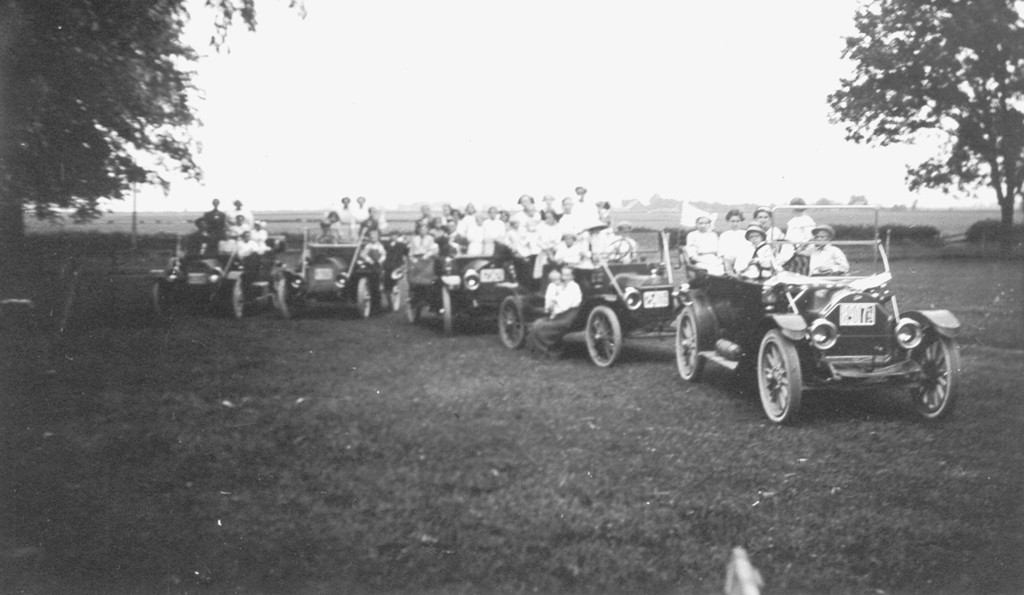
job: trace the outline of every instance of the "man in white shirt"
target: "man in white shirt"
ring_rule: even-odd
[[[574,279],[572,266],[563,266],[557,275],[552,271],[551,279],[545,294],[545,312],[547,316],[536,321],[531,326],[528,341],[531,349],[550,358],[556,358],[561,355],[563,338],[569,331],[578,314],[582,301],[582,294],[579,286]]]
[[[834,230],[831,225],[823,224],[812,229],[814,245],[809,254],[809,275],[845,275],[849,273],[849,263],[841,249],[831,244],[835,234]]]

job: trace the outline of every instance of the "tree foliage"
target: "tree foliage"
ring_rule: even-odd
[[[96,214],[100,199],[122,199],[133,182],[161,182],[161,173],[172,169],[193,177],[201,176],[189,130],[198,123],[194,112],[192,63],[198,55],[181,39],[189,18],[188,0],[0,0],[0,253],[15,252],[24,233],[23,216],[27,208],[40,217],[52,216],[56,209],[71,209],[81,219]],[[205,0],[214,15],[212,44],[220,48],[232,26],[239,23],[253,30],[256,25],[255,0]]]
[[[944,152],[908,170],[907,180],[910,188],[970,189],[989,184],[997,195],[1004,225],[1012,225],[1014,206],[1024,179],[1024,28],[1018,2],[1014,0],[873,0],[861,5],[855,17],[857,34],[848,38],[843,56],[855,63],[854,75],[841,81],[840,88],[829,97],[835,121],[846,122],[848,140],[883,145],[914,142],[922,134],[935,134],[944,140]]]

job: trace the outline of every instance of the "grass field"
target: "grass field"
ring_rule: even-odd
[[[774,593],[1018,593],[1024,586],[1024,413],[1018,387],[1024,368],[1024,275],[1018,262],[907,260],[895,264],[903,307],[950,307],[963,322],[963,388],[957,414],[945,423],[922,423],[900,406],[897,393],[815,394],[795,427],[770,426],[750,389],[719,372],[697,386],[679,380],[669,342],[630,341],[620,365],[605,371],[589,365],[580,337],[573,337],[564,360],[543,363],[501,347],[489,322],[465,325],[457,337],[444,339],[435,320],[414,327],[394,313],[364,321],[326,307],[301,320],[281,321],[268,312],[239,321],[192,315],[159,323],[147,314],[145,279],[104,271],[104,262],[87,271],[68,333],[46,365],[31,362],[5,377],[0,466],[2,479],[0,591],[29,593],[220,593],[253,592],[360,593],[705,593],[720,592],[728,549],[744,544]],[[32,373],[52,364],[55,374]]]

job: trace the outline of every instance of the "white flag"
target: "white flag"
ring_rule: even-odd
[[[696,219],[701,216],[710,218],[713,227],[719,214],[705,211],[692,205],[688,200],[684,200],[682,204],[680,219],[680,226],[687,228],[692,228],[696,227]]]

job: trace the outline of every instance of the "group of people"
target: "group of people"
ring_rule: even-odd
[[[739,209],[730,210],[725,216],[729,229],[719,234],[712,229],[711,217],[699,216],[696,221],[697,229],[688,233],[683,253],[688,265],[706,270],[709,274],[741,276],[745,278],[758,279],[771,274],[777,264],[790,271],[807,275],[846,275],[849,271],[849,263],[841,249],[831,243],[835,236],[833,226],[826,224],[817,224],[805,212],[805,202],[797,197],[790,202],[796,213],[787,223],[785,233],[773,224],[771,208],[758,206],[753,213],[753,222],[744,229],[740,229],[745,217]]]
[[[185,248],[186,254],[203,258],[215,258],[219,255],[233,254],[242,259],[255,255],[261,255],[271,250],[265,222],[255,219],[251,211],[245,209],[241,200],[234,201],[234,210],[230,212],[220,211],[220,200],[213,199],[212,208],[194,221],[197,230],[189,237]]]
[[[578,186],[575,198],[566,196],[555,210],[553,197],[544,197],[545,208],[541,209],[531,195],[523,195],[518,199],[516,210],[508,211],[492,206],[479,211],[474,204],[468,204],[462,212],[447,204],[443,205],[440,214],[435,214],[428,205],[422,206],[410,247],[410,256],[415,260],[442,254],[451,255],[490,256],[503,245],[517,258],[524,270],[516,271],[525,278],[540,279],[545,270],[563,265],[579,268],[591,268],[603,258],[627,262],[636,256],[637,242],[628,236],[632,226],[623,221],[613,228],[610,221],[611,207],[607,202],[591,202],[586,199],[586,189]]]
[[[317,243],[332,244],[357,241],[361,238],[365,238],[370,230],[376,230],[382,234],[387,230],[388,224],[382,210],[377,207],[368,205],[365,197],[361,196],[357,197],[354,205],[348,196],[342,198],[337,205],[332,204],[320,222],[319,235],[313,240]]]

